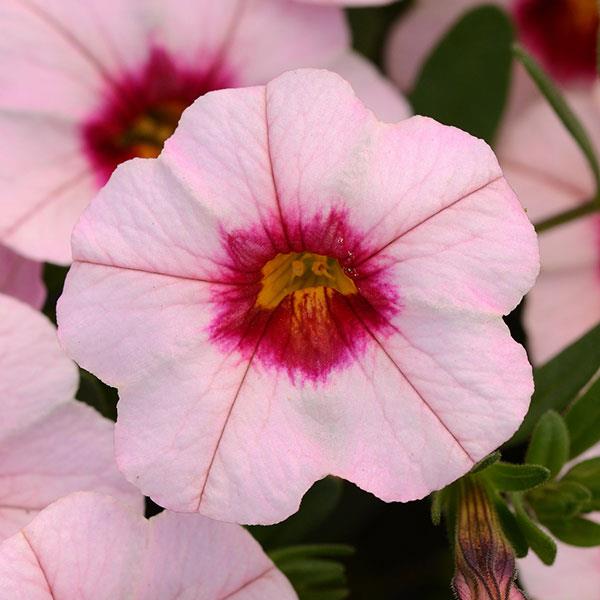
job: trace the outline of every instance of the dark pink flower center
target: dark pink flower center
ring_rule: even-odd
[[[224,74],[222,68],[205,71],[179,66],[164,50],[154,49],[142,70],[134,74],[128,73],[108,86],[105,102],[100,110],[82,126],[84,146],[98,176],[99,185],[103,185],[116,167],[122,162],[135,157],[154,158],[161,152],[164,143],[176,128],[182,112],[204,93],[232,85],[232,78]]]
[[[223,285],[216,286],[214,298],[217,313],[210,330],[211,338],[227,352],[239,352],[246,360],[256,360],[266,367],[285,371],[294,382],[303,381],[324,382],[333,370],[346,367],[361,358],[367,346],[392,333],[394,328],[390,320],[401,308],[397,291],[383,270],[367,268],[367,259],[374,251],[357,232],[351,230],[344,215],[332,212],[328,217],[319,217],[304,225],[296,237],[284,236],[277,225],[260,227],[253,231],[237,231],[224,234],[223,239],[228,258]]]
[[[597,0],[516,0],[515,15],[522,40],[538,57],[543,63],[546,69],[559,81],[588,80],[596,76],[596,51],[599,22],[599,16]]]

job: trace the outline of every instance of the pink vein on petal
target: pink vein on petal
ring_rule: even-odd
[[[48,577],[34,548],[31,542],[27,536],[24,530],[21,530],[21,534],[23,538],[27,544],[36,562],[43,577],[49,593],[54,600],[55,596],[51,587]]]
[[[221,598],[220,600],[227,600],[231,599],[240,592],[245,589],[246,589],[263,578],[276,569],[275,565],[270,565],[268,568],[256,576],[246,582],[239,587]]]

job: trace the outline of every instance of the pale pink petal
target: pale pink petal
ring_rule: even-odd
[[[279,0],[248,0],[244,6],[238,9],[237,19],[232,28],[226,51],[226,59],[240,85],[252,85],[261,84],[289,69],[304,67],[324,67],[348,49],[349,41],[349,31],[343,12],[339,9],[331,7],[315,7],[292,2],[283,2]]]
[[[56,331],[46,317],[21,302],[5,296],[0,296],[0,372],[0,405],[2,412],[2,418],[0,422],[0,439],[4,439],[10,434],[23,429],[47,415],[57,407],[71,400],[75,393],[78,383],[78,373],[75,365],[62,351],[56,337]]]
[[[429,55],[455,23],[472,8],[482,4],[481,0],[419,0],[402,15],[392,29],[386,47],[386,68],[392,79],[406,92],[411,90],[424,63]],[[502,4],[510,0],[492,0],[493,3]]]
[[[600,587],[600,548],[580,548],[566,545],[559,542],[556,562],[550,567],[546,566],[531,551],[525,559],[518,560],[519,575],[525,589],[531,600],[598,600]]]
[[[38,309],[43,306],[46,295],[46,291],[42,277],[43,265],[21,256],[4,246],[0,245],[0,293],[12,296]]]
[[[139,579],[146,546],[147,521],[111,497],[88,493],[76,493],[56,502],[42,512],[20,532],[0,545],[0,597],[15,600],[90,598],[97,600],[129,600],[135,597],[136,585]]]
[[[93,409],[78,402],[70,402],[54,411],[34,424],[0,441],[0,540],[12,535],[33,518],[37,512],[56,500],[74,491],[91,490],[108,493],[137,509],[139,513],[143,512],[143,499],[134,487],[126,482],[115,466],[113,444],[113,424],[96,413]]]
[[[525,318],[533,359],[539,363],[543,362],[574,341],[599,321],[600,311],[597,300],[600,287],[600,221],[594,216],[575,221],[543,233],[540,237],[542,264],[541,277],[531,293],[526,308]],[[546,102],[540,101],[529,108],[504,131],[499,148],[499,156],[509,182],[515,189],[523,205],[534,222],[570,209],[591,198],[594,193],[593,179],[581,152]],[[570,93],[568,99],[582,120],[596,145],[600,144],[599,97],[597,89],[594,93]]]
[[[265,554],[249,533],[239,526],[214,521],[199,515],[184,515],[166,511],[150,520],[150,544],[147,552],[143,580],[138,592],[144,600],[162,600],[166,598],[178,598],[182,600],[209,600],[231,598],[238,600],[290,600],[297,597],[291,585]]]
[[[265,555],[256,541],[242,527],[211,521],[198,515],[161,514],[148,522],[115,499],[101,494],[83,492],[67,496],[48,507],[20,532],[0,544],[0,597],[15,600],[90,598],[97,600],[162,600],[176,597],[182,600],[223,600],[234,597],[241,600],[293,600],[297,597],[290,584]]]
[[[393,84],[380,74],[374,65],[355,52],[348,52],[329,65],[329,69],[339,74],[351,84],[357,96],[383,121],[394,123],[411,116],[412,112],[407,100],[400,94]]]
[[[94,177],[86,158],[82,153],[75,126],[61,119],[39,117],[3,111],[0,115],[0,128],[4,143],[11,151],[4,153],[0,166],[0,179],[3,189],[4,198],[0,215],[0,242],[33,259],[64,264],[71,262],[69,239],[71,230],[96,188]]]
[[[514,432],[525,411],[531,391],[531,372],[522,348],[513,343],[499,316],[513,308],[537,274],[537,249],[531,226],[506,185],[489,147],[468,135],[418,117],[394,126],[379,124],[340,77],[326,72],[298,71],[284,75],[266,87],[209,94],[195,103],[157,161],[124,164],[85,214],[74,235],[75,259],[58,311],[62,340],[81,364],[121,390],[116,442],[119,465],[130,480],[166,507],[244,522],[270,522],[289,516],[312,481],[330,473],[345,476],[386,499],[412,500],[450,482]],[[358,264],[358,286],[384,269],[397,296],[383,336],[355,318],[358,346],[349,345],[332,322],[332,334],[344,349],[346,364],[311,381],[282,366],[279,347],[255,359],[269,322],[249,353],[241,350],[247,330],[229,344],[214,336],[214,327],[228,301],[242,320],[231,294],[253,299],[259,279],[248,261],[304,249],[319,240],[308,237],[321,230],[334,248],[357,242],[339,238],[335,224],[345,219],[359,232],[363,264]],[[309,229],[328,215],[336,218],[326,228]],[[424,273],[422,289],[418,288],[416,270]],[[147,193],[141,182],[153,184]]]

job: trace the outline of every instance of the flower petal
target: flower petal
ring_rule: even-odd
[[[71,400],[74,396],[78,383],[78,373],[75,365],[63,352],[59,346],[55,330],[46,317],[14,299],[2,296],[0,300],[0,336],[2,351],[0,355],[0,394],[3,418],[0,422],[0,440],[4,439],[12,433],[30,425],[47,415],[57,407]]]
[[[215,522],[196,515],[181,515],[165,513],[147,521],[113,498],[99,494],[82,492],[67,496],[47,508],[19,533],[0,544],[0,596],[17,600],[50,600],[54,598],[88,597],[97,600],[146,600],[173,597],[192,599],[223,600],[233,597],[246,600],[293,600],[297,597],[291,586],[248,533],[238,526]]]
[[[77,493],[64,498],[47,508],[19,533],[0,544],[0,596],[17,600],[50,600],[56,598],[91,597],[95,600],[128,600],[134,597],[146,546],[147,525],[145,519],[110,497],[89,493]]]
[[[145,600],[161,600],[172,597],[217,599],[234,598],[241,600],[293,599],[297,596],[287,580],[263,552],[259,545],[248,532],[239,526],[215,521],[198,515],[184,515],[166,511],[150,520],[151,538],[145,565],[144,583],[140,587],[141,597]]]
[[[400,121],[411,116],[412,112],[408,103],[388,79],[379,73],[375,66],[356,52],[347,52],[327,66],[329,69],[339,74],[351,84],[356,94],[381,120],[392,123]]]
[[[113,424],[82,403],[71,402],[56,409],[46,417],[29,427],[0,442],[0,480],[2,484],[0,494],[0,540],[12,535],[31,520],[37,512],[56,500],[74,491],[91,490],[108,493],[137,509],[139,513],[143,513],[143,499],[134,487],[128,484],[116,468],[113,446]]]
[[[34,308],[38,309],[43,306],[46,295],[46,291],[42,277],[43,264],[18,255],[8,248],[0,245],[0,293],[12,296],[29,304]]]

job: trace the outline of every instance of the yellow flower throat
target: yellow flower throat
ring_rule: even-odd
[[[312,309],[319,308],[325,308],[327,298],[334,290],[343,295],[349,295],[358,293],[356,285],[345,273],[337,260],[326,256],[308,252],[280,254],[265,264],[262,270],[262,288],[256,300],[256,305],[264,309],[275,309],[288,295],[292,295],[294,306],[301,302],[310,304]]]

